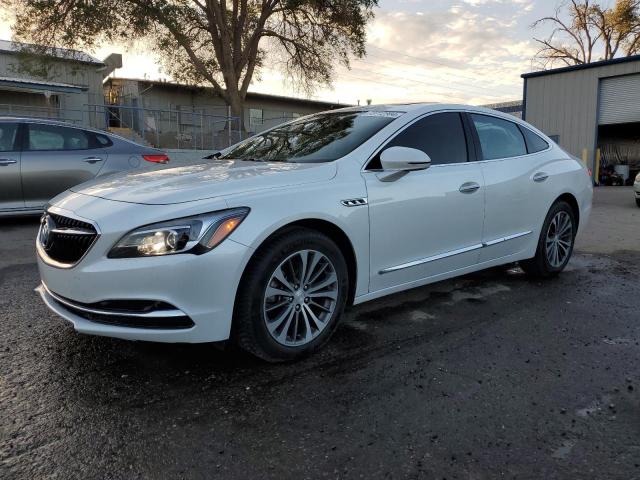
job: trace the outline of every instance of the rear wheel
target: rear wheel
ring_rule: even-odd
[[[557,275],[565,268],[572,254],[577,228],[576,220],[573,210],[569,204],[563,201],[558,201],[550,209],[545,220],[539,239],[535,257],[520,263],[524,271],[535,276],[546,277]]]
[[[304,228],[293,228],[282,232],[259,249],[244,274],[237,297],[234,319],[234,337],[240,347],[260,358],[272,362],[292,360],[308,354],[318,349],[330,338],[344,309],[348,288],[348,273],[346,263],[340,250],[330,238],[319,232]]]

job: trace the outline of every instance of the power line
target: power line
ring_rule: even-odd
[[[410,58],[417,60],[421,62],[431,63],[449,68],[451,69],[456,67],[451,65],[444,62],[440,62],[433,60],[427,59],[423,57],[418,57],[402,53],[397,51],[385,49],[371,45],[366,48],[372,48],[386,52],[391,54],[398,55]],[[399,60],[386,57],[379,56],[370,53],[366,56],[371,56],[388,61],[396,63],[400,63],[406,65],[415,67],[415,64],[401,61]],[[450,75],[470,80],[477,83],[478,79],[477,77],[472,77],[460,74],[461,73],[450,73]],[[365,60],[356,60],[366,63],[369,63]],[[487,88],[482,87],[484,91]]]
[[[406,90],[410,87],[399,85],[396,83],[385,82],[380,80],[374,80],[370,78],[366,78],[351,74],[347,73],[342,73],[341,76],[345,76],[349,78],[361,81],[368,83],[373,83],[380,84]],[[452,93],[449,91],[436,91],[432,94],[437,95],[446,96]],[[489,95],[489,98],[499,99],[503,97],[493,95]]]
[[[367,54],[367,58],[372,57],[391,62],[409,66],[416,67],[415,63],[402,62],[402,61],[394,59],[390,59],[386,57],[378,56],[374,54]],[[472,82],[477,82],[479,81],[478,77],[468,77],[460,74],[447,72],[447,75],[454,77],[458,77],[463,79],[467,79]],[[456,83],[462,85],[468,86],[470,84],[454,80],[450,80],[451,83]],[[365,63],[372,65],[380,65],[378,64],[372,63],[362,59],[359,59],[355,61]],[[496,86],[491,89],[497,88]]]
[[[465,93],[469,93],[468,90],[475,90],[485,95],[488,89],[479,86],[471,85],[465,85],[464,88],[458,87],[453,87],[449,84],[444,84],[432,81],[426,82],[405,76],[401,76],[384,73],[353,68],[352,70],[361,72],[368,75],[377,75],[393,79],[408,81],[425,85],[431,87],[439,87]]]

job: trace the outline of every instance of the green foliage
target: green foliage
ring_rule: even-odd
[[[362,57],[365,53],[366,24],[372,17],[378,0],[235,0],[231,2],[213,0],[0,0],[4,7],[17,12],[14,33],[17,38],[42,45],[85,49],[89,50],[105,42],[143,40],[150,50],[156,53],[163,67],[178,81],[196,84],[210,84],[227,102],[238,115],[252,78],[266,62],[281,67],[297,84],[310,91],[331,81],[337,61],[348,66],[350,56]]]

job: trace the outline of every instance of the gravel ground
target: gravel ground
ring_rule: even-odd
[[[399,294],[351,309],[325,351],[300,363],[272,366],[211,345],[171,345],[130,342],[77,335],[67,323],[48,312],[33,291],[39,279],[32,247],[37,224],[32,218],[0,222],[0,478],[15,479],[171,479],[438,478],[483,479],[508,478],[577,478],[640,479],[640,281],[640,219],[629,188],[597,189],[594,216],[568,269],[559,278],[541,282],[527,278],[518,269],[496,269]]]

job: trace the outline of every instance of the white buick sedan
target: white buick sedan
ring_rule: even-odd
[[[320,348],[334,332],[345,307],[437,281],[516,261],[527,272],[544,278],[562,272],[571,257],[575,237],[587,221],[591,209],[592,184],[586,169],[539,131],[524,122],[491,110],[455,105],[394,105],[341,109],[300,118],[257,135],[226,150],[213,162],[196,166],[117,175],[75,187],[49,202],[36,242],[42,285],[37,289],[50,309],[73,324],[78,333],[163,342],[210,342],[230,339],[256,356],[269,361],[292,360]]]

